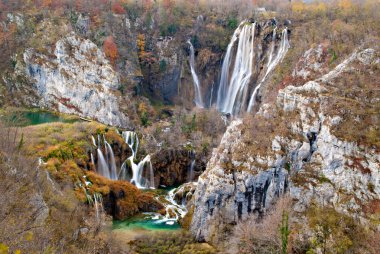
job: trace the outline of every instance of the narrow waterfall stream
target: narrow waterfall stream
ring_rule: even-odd
[[[194,85],[195,93],[195,99],[194,101],[197,107],[203,108],[204,106],[202,95],[201,87],[200,86],[200,82],[195,69],[195,51],[193,46],[190,40],[187,41],[187,42],[190,46],[190,57],[189,61]]]
[[[257,93],[262,84],[264,83],[269,73],[282,61],[286,54],[290,46],[288,39],[288,32],[286,27],[282,32],[281,41],[281,43],[276,56],[272,61],[275,44],[276,32],[276,27],[273,32],[272,44],[270,54],[267,65],[267,69],[264,76],[257,86],[255,88],[250,99],[250,100],[247,111],[250,112],[255,104],[256,98]]]

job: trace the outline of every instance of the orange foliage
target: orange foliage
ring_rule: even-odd
[[[115,2],[112,6],[112,12],[116,14],[124,14],[126,13],[125,9],[121,6],[120,2]]]
[[[52,3],[52,0],[43,0],[42,3],[42,7],[51,7]]]
[[[105,54],[109,59],[112,65],[114,65],[115,61],[118,56],[118,51],[117,46],[112,36],[108,36],[104,42],[103,47],[103,48]]]
[[[174,5],[174,1],[172,0],[163,0],[163,6],[166,10],[170,10],[173,6]]]

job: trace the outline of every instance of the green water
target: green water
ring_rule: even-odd
[[[164,219],[165,218],[161,215],[156,214],[152,213],[148,213],[150,214],[145,214],[133,217],[127,220],[123,221],[114,221],[113,224],[113,229],[118,229],[131,230],[142,229],[151,231],[155,231],[159,230],[164,231],[179,230],[180,226],[176,221],[172,220],[168,221]]]
[[[44,111],[20,111],[22,112],[17,112],[4,116],[5,120],[12,125],[19,126],[26,126],[42,124],[55,122],[70,123],[77,121],[77,119],[73,117],[65,117],[55,113]]]

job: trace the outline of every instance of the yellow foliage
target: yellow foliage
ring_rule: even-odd
[[[302,2],[296,2],[292,3],[292,11],[295,12],[302,12],[306,10],[306,5]]]
[[[327,8],[325,3],[321,2],[321,3],[316,4],[315,9],[317,12],[326,12]]]
[[[25,235],[25,240],[30,241],[34,240],[33,239],[33,232],[27,232]]]
[[[8,254],[9,252],[9,247],[1,243],[0,244],[0,254]]]
[[[353,5],[351,0],[340,0],[338,6],[343,9],[346,10],[351,9]]]
[[[138,110],[140,113],[145,112],[147,111],[147,107],[145,103],[143,102],[141,102],[138,106]]]
[[[142,55],[144,55],[145,51],[145,35],[143,34],[138,34],[137,39],[137,46],[139,50],[139,54]]]

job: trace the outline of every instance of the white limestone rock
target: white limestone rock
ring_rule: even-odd
[[[56,43],[53,57],[37,53],[34,49],[27,49],[24,54],[25,71],[40,99],[35,106],[52,109],[56,110],[63,113],[76,114],[83,117],[92,118],[109,125],[116,126],[126,126],[129,122],[127,117],[119,110],[118,99],[115,93],[119,84],[118,76],[101,50],[93,43],[89,40],[83,39],[72,33]]]

